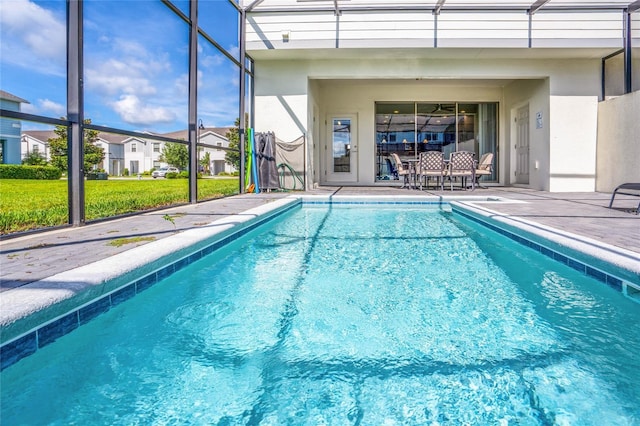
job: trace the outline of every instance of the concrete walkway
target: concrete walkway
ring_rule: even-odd
[[[271,193],[267,194],[246,194],[190,205],[186,205],[113,220],[90,224],[82,227],[61,229],[14,238],[6,238],[0,241],[0,292],[8,291],[39,280],[125,252],[135,247],[175,235],[186,230],[203,226],[221,218],[238,215],[245,211],[291,195],[290,193]],[[471,198],[476,197],[500,197],[517,201],[513,203],[484,203],[488,208],[499,213],[524,219],[592,239],[640,254],[640,216],[630,212],[637,206],[638,198],[623,196],[616,197],[615,209],[607,209],[611,194],[599,193],[551,193],[519,188],[504,188],[478,189],[474,191],[423,191],[402,189],[397,187],[323,187],[303,194],[309,195],[372,196],[427,196]],[[112,245],[119,241],[124,243],[120,246]]]

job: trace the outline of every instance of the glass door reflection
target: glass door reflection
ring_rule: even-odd
[[[469,151],[474,153],[477,161],[484,153],[491,152],[497,158],[497,121],[498,103],[488,103],[424,102],[384,103],[376,103],[376,180],[399,180],[391,154],[396,153],[404,160],[417,158],[420,152],[431,151],[442,151],[446,160],[453,151]],[[497,181],[497,161],[494,161],[493,174],[482,179],[485,181]]]

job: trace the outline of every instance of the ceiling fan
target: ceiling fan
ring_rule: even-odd
[[[432,111],[431,112],[432,114],[437,113],[451,113],[455,112],[455,105],[450,105],[436,104],[436,108]]]

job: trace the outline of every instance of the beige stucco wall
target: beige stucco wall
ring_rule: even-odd
[[[508,135],[508,140],[502,144],[504,153],[500,156],[505,159],[504,174],[503,182],[507,185],[514,184],[516,180],[516,155],[515,148],[517,137],[517,126],[515,121],[518,109],[525,106],[529,107],[529,187],[540,190],[549,190],[549,184],[549,100],[549,80],[544,78],[539,80],[518,80],[504,88],[504,110],[505,119],[501,121],[505,127],[505,134]],[[536,128],[536,115],[539,111],[542,115],[542,128]]]
[[[322,150],[327,136],[325,121],[329,114],[358,113],[358,175],[356,184],[366,185],[375,183],[374,158],[374,107],[376,101],[419,101],[500,102],[498,170],[500,184],[510,185],[515,181],[511,164],[514,160],[513,145],[513,112],[517,107],[528,104],[530,109],[530,187],[542,190],[594,190],[594,176],[596,121],[593,114],[597,101],[595,97],[599,91],[599,60],[511,60],[507,59],[481,60],[410,58],[396,58],[385,60],[364,57],[349,59],[256,60],[255,87],[255,131],[274,131],[281,140],[293,140],[304,134],[309,144],[308,185],[323,181],[323,168],[326,163]],[[565,165],[563,157],[572,152],[577,161]],[[536,112],[542,113],[543,127],[536,128]],[[571,180],[568,175],[578,176],[578,180]],[[551,144],[559,144],[552,150]]]
[[[597,155],[597,172],[596,191],[610,192],[621,183],[630,182],[640,182],[640,90],[626,95],[600,102],[598,106]]]
[[[549,126],[550,124],[549,192],[593,192],[595,188],[596,158],[597,106],[598,101],[596,96],[551,96],[550,101]]]
[[[489,102],[501,102],[502,92],[502,87],[475,86],[469,83],[465,85],[459,82],[447,82],[406,80],[402,81],[392,80],[375,81],[365,80],[358,81],[348,80],[319,80],[321,99],[321,109],[325,118],[335,114],[358,114],[358,133],[359,137],[358,154],[358,184],[364,185],[375,183],[375,102],[386,102],[440,101],[444,99],[448,101]],[[324,140],[327,136],[327,126],[322,126],[320,138]]]

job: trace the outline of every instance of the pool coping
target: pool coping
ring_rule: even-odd
[[[628,296],[636,302],[640,302],[640,256],[635,252],[586,237],[511,215],[498,212],[487,207],[478,205],[472,201],[452,201],[452,211],[481,224],[547,256],[567,265],[608,285]]]
[[[107,258],[33,282],[12,290],[2,293],[0,315],[0,344],[3,345],[65,316],[71,311],[80,310],[100,299],[117,293],[124,287],[153,273],[160,279],[173,272],[177,263],[179,267],[198,259],[189,258],[207,248],[212,251],[296,205],[300,204],[299,197],[290,196],[249,209],[239,214],[224,217],[202,226],[184,231],[159,240],[153,241]],[[136,286],[142,287],[152,285],[145,282]],[[171,262],[172,268],[166,269],[166,262]]]
[[[436,196],[432,195],[368,196],[323,194],[319,195],[303,194],[290,196],[246,210],[239,214],[224,217],[201,227],[187,230],[160,240],[151,242],[105,259],[37,281],[3,294],[0,318],[2,369],[42,347],[152,285],[180,268],[225,245],[260,225],[294,207],[306,204],[415,204],[450,205],[453,211],[480,222],[495,230],[501,230],[520,243],[538,247],[538,251],[551,250],[555,253],[568,250],[572,253],[563,262],[588,274],[594,258],[598,264],[593,270],[606,275],[591,275],[607,283],[608,276],[616,277],[611,286],[625,292],[625,282],[640,282],[640,257],[635,253],[537,223],[500,213],[475,203],[522,203],[522,201],[493,196]],[[527,235],[520,242],[514,231]],[[614,271],[607,265],[615,265]]]

